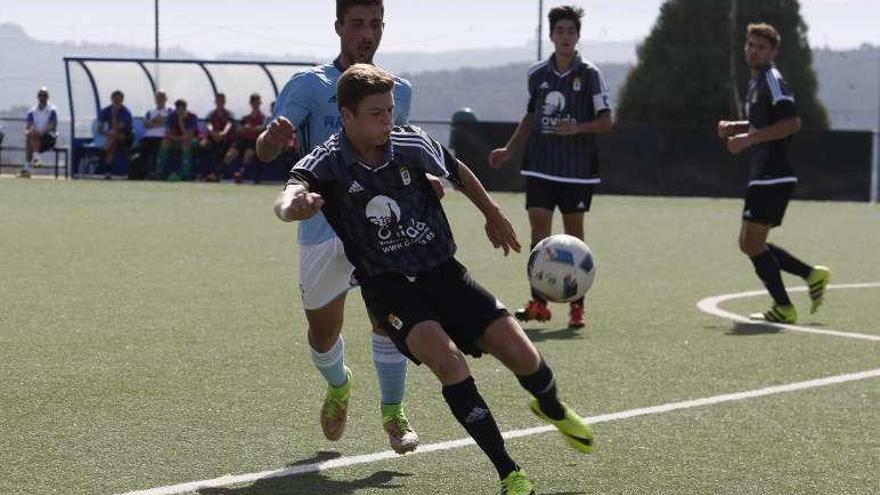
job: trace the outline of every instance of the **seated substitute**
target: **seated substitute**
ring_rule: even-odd
[[[130,110],[123,104],[124,98],[123,92],[119,90],[114,90],[111,95],[111,105],[107,106],[100,112],[98,120],[99,121],[98,132],[105,136],[106,140],[103,149],[104,153],[105,179],[111,179],[113,166],[117,152],[129,150],[134,141],[133,128],[133,119]]]
[[[138,144],[140,150],[144,168],[148,171],[155,171],[159,151],[161,144],[165,137],[167,119],[171,111],[167,106],[167,94],[162,90],[157,90],[154,96],[156,107],[145,112],[144,119],[144,123],[145,131]],[[148,174],[150,178],[156,178],[153,173]]]
[[[25,131],[26,153],[25,162],[18,176],[26,178],[30,176],[30,167],[39,168],[42,164],[39,154],[49,150],[55,146],[57,139],[57,128],[58,120],[56,107],[49,102],[49,94],[47,88],[41,87],[37,92],[38,104],[31,108],[27,115],[27,121]]]
[[[233,179],[237,183],[241,183],[247,168],[253,166],[260,166],[260,162],[256,158],[256,140],[266,127],[266,115],[261,112],[261,96],[257,93],[252,93],[250,97],[251,112],[242,118],[236,136],[235,146],[228,151],[227,164],[241,157],[241,164]],[[260,171],[258,170],[255,176],[255,183],[260,181]]]
[[[231,162],[228,152],[235,135],[233,114],[226,107],[226,97],[224,93],[217,93],[215,97],[215,109],[208,113],[206,120],[207,134],[200,140],[200,147],[203,152],[199,176],[208,182],[218,182],[222,176],[224,171]]]
[[[456,248],[445,212],[425,174],[448,178],[486,217],[486,233],[495,248],[520,250],[512,225],[469,168],[418,127],[393,127],[393,75],[371,65],[357,63],[344,72],[338,82],[337,99],[344,127],[292,167],[290,181],[275,202],[276,215],[283,221],[306,220],[321,210],[345,247],[371,316],[384,328],[399,350],[414,362],[426,364],[442,383],[442,393],[454,416],[493,463],[500,477],[501,493],[511,495],[535,494],[531,481],[509,455],[493,415],[477,389],[463,354],[479,357],[484,353],[492,354],[514,373],[522,386],[534,396],[529,408],[543,420],[557,427],[572,447],[586,454],[593,450],[593,435],[587,424],[570,408],[559,401],[552,370],[501,302],[471,278],[466,268],[454,258]]]
[[[175,102],[175,109],[168,117],[166,127],[166,135],[160,148],[159,157],[157,165],[157,176],[165,179],[168,168],[168,157],[173,152],[180,152],[182,156],[180,172],[173,172],[167,175],[168,180],[174,181],[183,180],[190,180],[192,176],[192,161],[199,143],[198,132],[198,117],[187,110],[187,101],[178,98]]]

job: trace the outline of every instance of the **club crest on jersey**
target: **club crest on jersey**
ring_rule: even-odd
[[[393,327],[398,330],[401,330],[403,327],[403,323],[395,314],[391,313],[390,313],[387,318],[388,323]]]
[[[582,82],[580,77],[576,76],[573,81],[573,91],[578,92],[582,90]]]
[[[403,166],[401,166],[400,170],[400,174],[403,184],[407,186],[410,185],[411,181],[411,176],[409,171],[407,167]]]

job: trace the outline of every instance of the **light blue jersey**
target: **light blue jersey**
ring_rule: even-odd
[[[277,100],[272,118],[283,116],[292,122],[297,128],[301,149],[304,154],[342,129],[342,119],[337,105],[336,90],[337,82],[343,71],[337,60],[332,63],[310,68],[296,74],[286,83]],[[333,238],[335,233],[321,212],[308,220],[300,222],[298,234],[298,243],[308,245],[317,244]],[[393,92],[395,102],[394,115],[394,125],[404,125],[408,123],[412,94],[411,84],[404,79],[395,76],[395,84]]]

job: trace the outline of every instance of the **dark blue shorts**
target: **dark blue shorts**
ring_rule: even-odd
[[[416,324],[426,321],[437,321],[461,351],[477,358],[483,353],[476,344],[488,326],[499,318],[510,315],[505,307],[491,294],[470,277],[465,267],[452,257],[432,270],[409,276],[392,274],[376,276],[361,282],[361,289],[367,308],[402,353],[415,363],[420,364],[406,346],[406,340],[411,330]]]
[[[533,177],[526,177],[526,208],[540,208],[553,211],[557,206],[562,214],[589,212],[593,195],[594,186],[590,184],[567,183],[547,180]]]
[[[753,185],[748,187],[745,197],[745,202],[742,215],[743,220],[774,227],[781,226],[787,206],[792,196],[796,186],[796,182],[788,182],[779,184],[763,185]]]

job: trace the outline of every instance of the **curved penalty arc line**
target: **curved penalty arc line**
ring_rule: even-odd
[[[755,324],[759,323],[744,316],[721,309],[719,305],[723,302],[736,299],[766,295],[766,290],[756,290],[708,297],[701,300],[696,305],[699,310],[705,313],[738,322]],[[794,325],[765,322],[759,324],[776,327],[790,331],[873,341],[880,341],[880,335],[875,335],[816,328]],[[828,285],[827,289],[831,290],[854,289],[880,288],[880,282],[861,283]],[[808,287],[802,286],[787,289],[791,292],[806,292]]]

